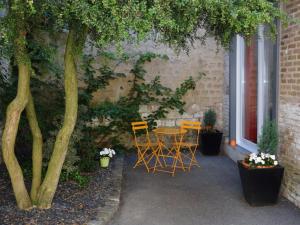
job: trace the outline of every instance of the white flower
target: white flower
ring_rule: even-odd
[[[100,156],[107,156],[111,158],[117,153],[114,152],[116,151],[110,148],[104,148],[100,151],[99,155],[100,153]]]
[[[264,166],[265,162],[263,159],[261,162]]]
[[[274,161],[274,164],[275,166],[278,165],[278,161]]]
[[[275,160],[276,156],[275,158],[275,155],[270,155],[270,158],[273,160]]]

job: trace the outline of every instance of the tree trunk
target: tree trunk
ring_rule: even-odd
[[[64,74],[65,90],[65,112],[63,125],[58,134],[54,146],[53,152],[50,160],[45,178],[40,188],[38,195],[38,207],[43,209],[50,208],[59,180],[60,175],[62,168],[66,155],[71,135],[74,129],[76,122],[77,118],[78,104],[78,96],[77,77],[75,61],[76,59],[76,49],[78,49],[76,36],[76,32],[72,29],[70,29],[66,45],[64,62],[65,70]]]
[[[41,183],[42,163],[42,151],[43,143],[41,130],[40,130],[38,122],[36,115],[33,97],[32,96],[30,92],[27,106],[26,107],[26,115],[29,122],[30,128],[32,135],[33,139],[32,160],[32,167],[33,173],[31,191],[31,199],[34,204],[36,203],[37,199],[37,193]]]
[[[17,203],[18,207],[21,209],[28,209],[32,207],[31,200],[25,186],[23,174],[20,166],[14,152],[15,142],[19,123],[21,114],[25,107],[28,101],[29,90],[30,72],[30,63],[26,62],[18,62],[18,70],[19,76],[17,94],[16,98],[10,103],[7,109],[5,127],[3,132],[2,141],[3,160],[4,160],[10,176],[13,189]]]

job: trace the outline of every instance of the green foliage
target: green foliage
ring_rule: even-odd
[[[276,154],[278,143],[278,131],[277,126],[275,121],[266,120],[262,128],[262,132],[259,138],[258,146],[259,148],[259,152],[267,153],[272,154]]]
[[[176,110],[183,114],[185,104],[181,98],[190,90],[195,88],[195,80],[191,77],[186,80],[174,91],[169,88],[162,85],[158,76],[149,82],[145,82],[145,77],[147,73],[143,66],[154,59],[168,60],[168,56],[148,52],[133,57],[125,56],[117,57],[111,53],[100,54],[103,56],[108,55],[109,59],[109,64],[117,65],[121,62],[134,61],[133,67],[131,70],[131,75],[122,73],[116,73],[111,67],[104,65],[97,70],[92,66],[93,60],[90,56],[85,56],[84,59],[83,69],[85,73],[84,80],[86,88],[80,91],[79,100],[80,109],[78,122],[84,124],[83,133],[84,135],[78,144],[79,148],[79,152],[82,160],[79,164],[80,168],[86,171],[94,170],[96,162],[94,158],[98,148],[105,147],[111,147],[117,150],[124,150],[127,148],[122,145],[122,138],[127,135],[131,135],[131,122],[144,119],[148,121],[150,129],[156,126],[155,121],[166,117],[170,110]],[[124,76],[132,77],[129,81],[130,89],[128,95],[122,97],[118,100],[114,102],[106,101],[91,105],[92,95],[95,91],[102,90],[108,85],[110,81]],[[143,119],[139,109],[145,105],[154,105],[156,109]],[[96,121],[97,125],[93,125]]]
[[[204,118],[203,120],[205,129],[209,130],[213,130],[216,123],[217,114],[216,113],[213,109],[211,109],[207,110],[204,114]]]
[[[35,76],[42,76],[46,73],[48,76],[52,75],[56,77],[54,78],[60,78],[60,76],[63,72],[62,68],[59,67],[55,61],[55,57],[57,56],[57,46],[51,43],[45,43],[45,35],[41,34],[38,34],[34,37],[29,37],[27,38],[28,42],[28,49],[29,55],[31,59],[32,65],[31,65]]]
[[[34,1],[34,7],[38,15],[44,15],[45,19],[53,29],[59,30],[64,29],[74,23],[79,27],[87,27],[91,38],[97,43],[97,46],[102,47],[113,43],[119,46],[126,40],[133,41],[140,41],[148,38],[152,38],[175,47],[188,49],[188,43],[192,43],[197,39],[204,41],[209,36],[214,36],[217,41],[224,46],[228,47],[231,39],[234,35],[239,34],[246,37],[250,37],[256,33],[258,25],[263,24],[269,24],[272,28],[272,33],[275,34],[275,27],[274,22],[277,18],[286,21],[286,17],[277,6],[281,2],[278,0],[249,0],[245,1],[211,0],[181,1],[164,0],[148,1],[144,0],[140,1],[96,0],[43,0],[41,1]],[[203,32],[198,32],[200,28]]]
[[[81,174],[80,171],[76,170],[71,172],[67,172],[66,170],[62,170],[62,172],[60,176],[60,180],[63,181],[74,181],[82,188],[86,187],[89,183],[90,181],[90,177]]]

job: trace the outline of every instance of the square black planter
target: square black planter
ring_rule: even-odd
[[[220,148],[222,141],[223,133],[217,130],[214,131],[216,132],[204,132],[200,133],[199,143],[200,149],[201,152],[205,155],[218,155],[220,152]]]
[[[238,166],[242,185],[244,196],[246,200],[250,205],[255,206],[259,206],[272,205],[277,203],[282,180],[284,171],[284,167],[278,166],[271,168],[246,168],[242,163],[242,161],[238,161]]]

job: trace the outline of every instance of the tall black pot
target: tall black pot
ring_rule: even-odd
[[[278,166],[270,168],[246,168],[242,163],[242,161],[238,161],[238,165],[244,196],[246,200],[250,205],[255,206],[259,206],[272,205],[277,203],[282,179],[284,173],[284,169],[282,166]]]
[[[200,133],[200,144],[199,144],[201,152],[205,155],[218,155],[220,152],[220,148],[222,140],[223,134],[223,133],[217,130],[214,131],[216,132],[204,132]]]

